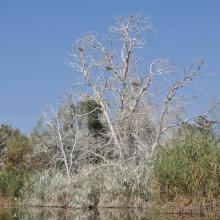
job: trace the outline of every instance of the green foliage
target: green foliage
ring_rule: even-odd
[[[102,113],[100,105],[95,101],[91,99],[89,99],[87,100],[81,101],[78,106],[78,110],[80,114],[88,114],[87,117],[87,125],[89,130],[93,133],[95,137],[100,136],[100,132],[101,134],[105,129],[104,125],[102,124],[100,120],[100,116]]]
[[[18,135],[19,134],[19,130],[12,128],[11,126],[2,124],[0,127],[0,159],[2,159],[4,155],[7,144],[10,142],[13,137]]]
[[[24,136],[19,134],[20,135],[16,135],[7,145],[6,153],[5,154],[4,159],[5,169],[8,171],[20,171],[28,169],[28,161],[29,163],[27,156],[31,151],[31,145],[28,138]]]
[[[0,153],[1,157],[0,157],[2,165],[3,165],[0,170],[0,196],[7,198],[17,198],[22,196],[22,190],[28,176],[27,172],[29,169],[29,160],[28,156],[31,152],[32,146],[28,138],[20,133],[19,130],[13,128],[7,125],[1,125],[0,130],[0,143],[1,149]]]
[[[0,147],[1,145],[0,153],[0,159],[2,163],[3,167],[0,168],[9,171],[20,171],[26,169],[27,169],[28,163],[29,162],[28,157],[32,150],[32,145],[28,138],[25,135],[21,134],[19,130],[15,129],[10,126],[6,125],[1,125],[0,130]]]
[[[0,173],[0,196],[6,197],[9,198],[18,198],[22,197],[22,190],[27,180],[27,176],[26,174],[10,172],[2,171]]]
[[[185,136],[177,139],[173,141],[171,149],[167,150],[161,150],[157,159],[154,165],[154,173],[156,180],[159,184],[160,188],[160,193],[163,198],[171,200],[183,196],[197,199],[200,198],[216,198],[220,192],[220,150],[214,135],[206,130],[205,132],[196,132],[192,136],[190,132],[185,132]]]

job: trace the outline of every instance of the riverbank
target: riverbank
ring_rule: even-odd
[[[171,147],[168,151],[161,147],[148,163],[144,160],[137,164],[131,162],[112,160],[83,165],[67,175],[65,171],[60,166],[59,168],[53,167],[20,172],[6,169],[0,172],[0,190],[2,198],[11,198],[12,203],[7,199],[1,203],[10,205],[19,204],[20,206],[33,207],[48,207],[82,209],[89,209],[94,210],[100,208],[127,208],[149,210],[162,213],[195,214],[204,214],[212,212],[218,212],[219,208],[219,204],[218,200],[220,193],[220,152],[216,140],[208,134],[198,133],[198,136],[187,135],[179,140],[174,140]]]
[[[217,200],[204,203],[203,201],[198,204],[193,204],[187,205],[183,203],[171,202],[167,202],[163,204],[159,203],[151,202],[147,202],[141,206],[121,205],[117,205],[119,206],[113,205],[103,204],[96,207],[87,206],[83,207],[70,206],[58,203],[48,203],[32,204],[25,202],[20,202],[2,198],[0,198],[0,207],[9,209],[26,208],[32,208],[43,209],[47,208],[52,209],[75,210],[95,210],[104,209],[109,210],[107,209],[118,210],[134,210],[147,211],[151,213],[160,214],[182,215],[209,216],[211,215],[216,216],[220,216],[220,200]]]
[[[102,208],[94,210],[83,209],[70,209],[48,208],[26,208],[12,209],[0,209],[0,219],[3,220],[13,219],[22,220],[32,219],[37,220],[51,220],[58,219],[63,220],[82,219],[89,220],[93,219],[106,220],[113,220],[118,219],[123,220],[134,219],[139,220],[146,219],[169,220],[209,220],[218,219],[218,216],[215,215],[205,216],[189,214],[185,215],[173,214],[157,213],[153,213],[149,210],[131,209],[102,209]]]

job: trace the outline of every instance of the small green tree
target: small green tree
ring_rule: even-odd
[[[101,134],[105,131],[105,127],[101,121],[100,122],[100,118],[102,114],[101,107],[95,100],[91,99],[86,99],[88,100],[81,101],[76,108],[78,109],[79,114],[84,114],[86,118],[86,125],[91,133],[96,137],[101,136]]]
[[[8,125],[3,124],[1,125],[0,126],[0,162],[3,163],[3,160],[5,153],[7,145],[13,138],[15,136],[19,134],[19,130],[15,129]]]
[[[4,159],[5,169],[8,171],[22,171],[28,169],[29,169],[29,165],[30,159],[29,153],[31,153],[32,147],[30,142],[28,138],[20,134],[13,137],[13,138],[7,145],[5,154]],[[29,159],[28,157],[29,155]]]
[[[1,125],[0,128],[0,157],[1,163],[3,166],[1,169],[5,168],[7,170],[18,170],[23,169],[26,165],[27,167],[27,161],[28,161],[27,157],[31,151],[32,150],[32,146],[30,140],[29,142],[29,138],[22,134],[21,133],[18,129],[12,128],[11,126],[7,125]]]
[[[24,135],[17,129],[12,128],[11,126],[5,125],[1,125],[0,130],[1,160],[2,166],[0,170],[0,196],[9,198],[20,197],[22,196],[22,189],[26,180],[27,172],[30,168],[30,154],[32,150],[32,145],[28,137]]]

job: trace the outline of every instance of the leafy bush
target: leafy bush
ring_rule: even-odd
[[[180,138],[173,143],[171,149],[167,150],[161,150],[158,155],[159,155],[154,165],[154,174],[157,182],[158,182],[160,190],[160,194],[162,198],[171,200],[176,198],[180,196],[185,197],[193,199],[204,198],[215,198],[219,195],[220,191],[220,150],[217,144],[216,138],[211,134],[206,132],[206,133],[199,132],[193,135],[187,134],[184,138]]]
[[[26,170],[28,167],[28,161],[29,163],[27,156],[29,152],[30,154],[31,149],[31,145],[28,138],[22,135],[16,135],[7,145],[4,160],[5,167],[7,171],[19,171]]]
[[[1,173],[0,171],[0,196],[6,197],[9,198],[21,198],[22,196],[22,190],[27,179],[27,175],[11,172],[2,171]]]

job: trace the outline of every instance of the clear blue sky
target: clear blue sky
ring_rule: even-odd
[[[186,0],[182,1],[172,0],[76,0],[65,0],[61,1],[55,0],[0,0],[0,123],[12,124],[23,131],[29,133],[49,103],[55,103],[61,93],[67,90],[74,78],[70,68],[64,64],[67,58],[71,43],[85,33],[89,31],[97,31],[104,32],[108,26],[114,22],[113,17],[117,15],[127,15],[131,13],[138,12],[151,17],[153,24],[158,33],[152,37],[146,53],[146,58],[166,57],[175,62],[184,65],[199,57],[206,59],[205,72],[212,74],[203,84],[202,96],[204,100],[197,105],[193,111],[200,110],[210,101],[210,97],[220,95],[220,0]]]

